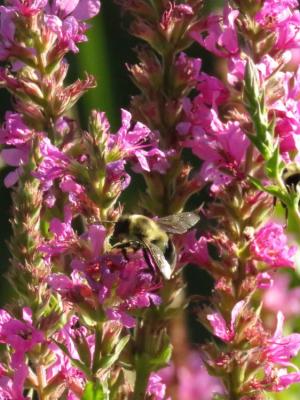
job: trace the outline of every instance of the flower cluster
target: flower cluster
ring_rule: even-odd
[[[215,286],[209,305],[202,306],[199,315],[201,321],[222,343],[203,345],[204,360],[210,372],[222,378],[228,398],[263,399],[262,391],[282,391],[295,382],[299,382],[299,373],[286,370],[292,364],[290,359],[299,353],[299,334],[282,335],[283,315],[279,307],[275,310],[267,293],[272,291],[274,271],[280,268],[294,267],[297,247],[289,244],[284,226],[267,219],[272,215],[273,202],[272,195],[278,197],[287,209],[297,215],[299,204],[297,189],[296,168],[294,174],[287,175],[290,167],[296,165],[298,157],[298,137],[299,103],[297,93],[299,72],[285,69],[291,58],[291,49],[299,47],[297,21],[299,17],[298,2],[288,1],[282,4],[276,1],[241,1],[236,0],[225,4],[222,15],[211,15],[195,24],[191,30],[191,37],[207,50],[226,61],[228,70],[224,81],[200,72],[196,87],[198,94],[184,100],[183,107],[186,118],[176,126],[182,146],[190,148],[203,162],[199,174],[203,180],[210,184],[211,202],[206,211],[207,218],[215,221],[216,227],[199,237],[191,233],[180,241],[182,262],[188,261],[206,269],[215,279]],[[261,314],[261,309],[256,307],[257,289],[268,290],[264,298],[267,306],[277,312],[278,323],[275,333],[271,333]]]
[[[65,83],[68,70],[67,53],[79,51],[78,44],[87,40],[88,21],[100,11],[99,0],[47,1],[8,0],[0,8],[0,59],[6,65],[0,68],[0,84],[12,93],[14,110],[6,113],[0,132],[1,157],[11,169],[3,182],[13,189],[12,237],[10,241],[11,265],[7,276],[14,289],[14,297],[0,313],[1,362],[0,367],[0,398],[16,400],[43,399],[165,400],[175,396],[183,400],[210,399],[215,396],[221,399],[262,400],[265,392],[279,392],[300,381],[300,375],[293,359],[300,351],[300,334],[283,331],[284,317],[291,318],[299,309],[299,288],[288,290],[288,276],[278,276],[280,269],[294,269],[297,247],[289,242],[285,224],[273,221],[274,197],[279,199],[291,220],[300,221],[299,162],[299,102],[300,72],[287,67],[294,49],[300,46],[298,1],[294,0],[234,0],[225,2],[222,14],[200,17],[202,0],[155,2],[117,0],[130,19],[130,32],[148,45],[137,50],[139,63],[127,67],[140,93],[132,98],[130,111],[121,110],[121,128],[113,133],[104,112],[91,111],[87,131],[67,113],[84,93],[95,86],[95,79],[89,75],[70,84]],[[192,353],[183,360],[170,362],[172,347],[168,330],[170,320],[182,312],[184,286],[181,271],[186,264],[193,264],[206,270],[214,279],[214,289],[208,298],[194,297],[199,320],[215,339],[202,345],[200,354]],[[145,188],[136,198],[135,209],[153,219],[152,224],[165,227],[157,239],[122,218],[126,204],[121,204],[123,192],[135,183],[135,173],[143,177]],[[221,79],[206,73],[199,58],[191,58],[184,52],[195,41],[226,63],[226,76]],[[209,190],[209,200],[202,207],[203,226],[190,231],[187,214],[179,214],[187,208],[188,200],[204,187]],[[182,222],[179,230],[159,218],[174,214]],[[118,241],[116,223],[122,222],[124,240]],[[167,262],[172,274],[166,277],[161,271]],[[199,161],[195,165],[186,160],[191,152]],[[273,301],[279,287],[281,301]],[[300,237],[298,225],[290,228]]]
[[[121,128],[113,134],[105,114],[98,111],[91,111],[88,131],[83,131],[75,120],[66,115],[85,91],[95,86],[94,78],[87,75],[85,79],[65,85],[69,65],[65,58],[68,52],[78,53],[77,44],[86,40],[87,21],[100,11],[100,2],[80,0],[71,2],[47,1],[19,2],[7,1],[1,8],[0,55],[6,66],[0,69],[0,84],[11,92],[14,102],[14,112],[7,112],[0,134],[3,149],[1,155],[6,164],[12,167],[4,182],[7,187],[14,186],[13,234],[10,245],[13,263],[7,276],[19,297],[1,317],[1,341],[5,346],[3,361],[1,365],[1,394],[14,399],[66,397],[72,399],[88,396],[90,390],[107,397],[113,391],[118,400],[146,392],[154,398],[164,398],[165,388],[152,372],[166,365],[171,351],[165,328],[168,310],[179,284],[178,277],[163,306],[163,277],[154,263],[150,263],[142,249],[126,251],[112,247],[111,240],[115,224],[124,209],[117,203],[121,194],[131,183],[129,169],[144,176],[148,186],[145,195],[145,208],[156,214],[173,213],[161,207],[158,199],[154,202],[154,194],[159,198],[164,197],[164,177],[173,175],[168,184],[178,188],[173,193],[175,211],[182,209],[188,198],[202,185],[190,176],[191,166],[181,164],[177,142],[162,145],[163,140],[169,141],[167,132],[161,132],[162,120],[148,128],[143,122],[133,123],[131,113],[121,110]],[[170,4],[159,16],[159,25],[167,44],[181,33],[183,42],[200,6]],[[190,58],[176,50],[176,61],[173,72],[176,77],[172,91],[178,99],[189,93],[198,78],[201,62]],[[131,67],[137,82],[152,84],[155,62],[161,85],[165,72],[162,64],[153,54],[141,53],[145,68]],[[123,370],[118,363],[122,356],[128,368],[136,371],[136,385],[123,384]],[[176,126],[179,115],[174,119],[173,113],[181,112],[180,101],[166,103],[172,129]],[[152,104],[155,113],[160,113],[161,101],[155,94]],[[149,309],[153,311],[154,325],[142,322]],[[136,358],[133,348],[141,346],[141,359]],[[143,340],[148,348],[147,361],[143,357]],[[148,367],[144,374],[138,366]],[[140,372],[146,376],[141,383]]]

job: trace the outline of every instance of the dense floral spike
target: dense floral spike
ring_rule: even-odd
[[[83,372],[84,364],[77,363],[77,368],[72,366],[72,356],[80,360],[78,355],[65,354],[53,339],[58,335],[62,327],[73,313],[65,309],[62,301],[49,286],[48,281],[52,266],[43,255],[41,248],[45,238],[45,231],[49,218],[43,210],[45,205],[54,199],[43,198],[39,182],[34,176],[43,155],[39,150],[43,143],[47,143],[53,147],[61,145],[67,135],[72,136],[77,128],[72,120],[61,117],[78,99],[88,89],[94,86],[94,79],[88,76],[82,80],[65,87],[64,82],[68,69],[67,62],[62,60],[68,51],[78,51],[76,44],[86,40],[85,33],[88,27],[85,21],[98,13],[100,5],[99,1],[81,1],[68,2],[28,1],[9,1],[0,8],[0,59],[6,62],[6,67],[1,67],[1,85],[7,88],[14,96],[15,112],[7,112],[0,136],[1,143],[5,146],[1,154],[4,161],[9,165],[17,168],[8,174],[4,181],[6,186],[15,186],[13,197],[12,237],[10,241],[11,263],[7,276],[14,290],[14,300],[8,306],[10,313],[2,311],[1,324],[1,342],[5,345],[1,367],[1,398],[17,399],[40,398],[60,398],[66,395],[70,398],[81,398],[89,376]],[[71,187],[71,182],[66,182],[65,186]]]
[[[299,143],[298,136],[299,102],[295,95],[297,91],[299,71],[292,72],[285,68],[291,58],[290,49],[299,47],[297,23],[299,13],[298,2],[288,1],[283,4],[273,0],[240,2],[236,0],[225,4],[222,15],[212,15],[194,25],[190,35],[211,53],[227,59],[228,71],[225,84],[203,75],[197,88],[200,93],[191,100],[186,98],[184,106],[185,121],[177,126],[183,145],[189,147],[204,162],[200,172],[202,179],[210,183],[212,203],[207,211],[207,216],[217,221],[216,229],[197,240],[188,238],[186,244],[195,253],[188,259],[209,271],[216,280],[210,307],[203,307],[199,314],[200,320],[212,333],[223,341],[223,346],[213,344],[204,346],[205,360],[210,372],[222,378],[227,392],[225,399],[264,399],[263,391],[282,391],[293,383],[299,382],[299,374],[284,369],[292,364],[290,359],[299,353],[298,334],[282,335],[283,315],[278,307],[278,325],[273,335],[260,317],[261,307],[256,310],[251,306],[257,288],[272,291],[272,270],[294,266],[297,247],[289,245],[284,231],[286,227],[269,220],[272,211],[270,194],[277,196],[298,220],[299,197],[296,178]],[[288,171],[292,165],[294,173],[288,176],[295,181],[285,187]],[[266,307],[270,308],[267,293],[265,299]],[[208,251],[207,242],[213,251]],[[247,360],[242,358],[247,352]],[[243,311],[239,313],[239,304]]]

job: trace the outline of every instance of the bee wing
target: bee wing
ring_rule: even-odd
[[[156,221],[155,222],[165,231],[169,233],[176,234],[182,234],[184,233],[196,224],[200,219],[200,218],[196,213],[192,212],[182,212],[184,213],[176,214],[160,218]]]
[[[143,241],[144,248],[146,249],[154,262],[164,277],[164,278],[168,280],[170,279],[175,265],[173,267],[169,264],[164,255],[162,251],[159,247],[152,243],[147,241]]]

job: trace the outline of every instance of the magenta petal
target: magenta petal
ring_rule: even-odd
[[[11,172],[5,177],[4,182],[5,187],[9,188],[13,186],[18,180],[20,175],[19,174],[19,169],[17,169]]]
[[[98,14],[100,10],[100,5],[101,7],[100,1],[96,0],[80,0],[79,3],[76,8],[72,14],[76,19],[81,20],[86,20],[91,18]]]
[[[104,238],[105,240],[106,231],[104,227],[99,225],[93,225],[89,227],[89,234],[92,245],[93,255],[95,257],[99,256],[103,248]]]
[[[63,15],[64,16],[70,15],[76,8],[77,7],[80,0],[56,0],[54,4],[54,9],[58,11],[59,15],[60,15],[61,12]]]
[[[289,386],[294,383],[299,383],[300,381],[300,372],[294,372],[284,375],[280,376],[278,379],[278,383],[277,383],[275,388],[273,388],[277,391],[281,391],[284,390]]]
[[[243,309],[245,302],[246,301],[239,301],[233,308],[231,314],[231,331],[234,332],[234,327],[236,320],[241,312],[242,308]]]
[[[1,156],[5,162],[7,164],[11,166],[19,166],[21,161],[24,161],[24,158],[26,158],[26,152],[22,149],[23,150],[15,148],[13,149],[6,149],[2,150],[1,155]]]
[[[127,130],[129,130],[130,129],[132,117],[130,112],[124,109],[121,109],[121,117],[122,125],[121,129],[123,128]]]
[[[73,286],[71,279],[66,276],[62,274],[53,274],[48,277],[48,284],[55,290],[68,290],[72,288]]]
[[[28,375],[28,368],[25,364],[21,364],[15,372],[13,380],[13,387],[12,387],[14,394],[14,399],[18,400],[22,400],[25,399],[23,395],[24,385],[26,379]]]
[[[231,337],[226,325],[226,322],[220,313],[216,312],[215,313],[207,315],[207,318],[210,323],[211,327],[212,325],[214,335],[218,337],[228,343],[231,339]]]
[[[22,311],[22,316],[24,321],[28,323],[32,324],[32,310],[28,307],[24,307]]]
[[[122,323],[125,327],[129,328],[133,328],[136,324],[136,322],[134,318],[122,311],[115,309],[107,309],[106,314],[109,319],[118,321]]]
[[[280,310],[277,314],[277,322],[276,329],[273,336],[275,339],[279,337],[282,337],[283,331],[284,316],[282,312]]]

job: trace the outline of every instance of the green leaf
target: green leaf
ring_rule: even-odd
[[[249,175],[248,178],[250,181],[258,190],[265,191],[265,188],[260,181],[260,180],[257,179]]]
[[[158,356],[150,360],[151,369],[153,370],[157,370],[160,369],[168,364],[171,358],[172,354],[172,345],[168,343],[165,346]]]
[[[266,160],[268,160],[274,155],[274,120],[269,124],[269,119],[265,104],[265,100],[264,87],[261,86],[258,71],[253,61],[249,57],[246,66],[244,92],[243,94],[245,106],[251,118],[253,125],[255,134],[249,134],[248,137],[257,148]]]
[[[275,197],[279,198],[283,203],[287,203],[288,200],[286,195],[279,187],[275,185],[271,185],[265,186],[257,179],[251,176],[248,176],[248,178],[253,185],[259,190],[263,191],[272,195]]]
[[[283,165],[282,161],[280,156],[279,145],[277,145],[272,156],[271,157],[266,163],[266,169],[267,173],[270,178],[276,178],[279,174],[280,176],[280,170],[282,169]]]
[[[119,358],[121,353],[130,339],[130,335],[127,335],[120,340],[116,346],[113,353],[103,356],[96,365],[97,370],[102,369],[108,369],[116,362],[117,362]]]
[[[264,158],[264,159],[268,160],[271,156],[270,151],[268,147],[263,140],[262,140],[260,135],[254,136],[256,135],[248,135],[248,137],[255,146],[263,156]],[[256,128],[258,134],[258,129],[256,126]]]
[[[97,382],[88,382],[86,386],[82,397],[81,400],[109,400],[108,394],[104,389],[100,382],[99,381]]]
[[[274,185],[271,185],[264,187],[264,191],[280,199],[281,201],[285,203],[288,201],[286,195],[278,186]]]
[[[254,106],[254,109],[257,103],[260,99],[260,94],[261,92],[258,72],[256,67],[252,60],[249,57],[246,64],[245,75],[245,95],[249,103],[249,107]]]

